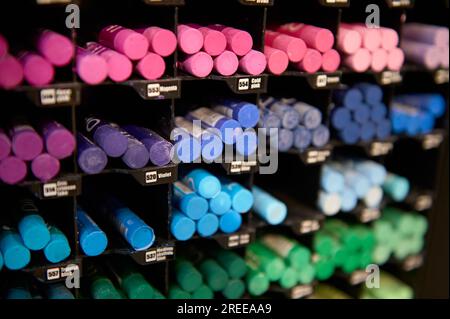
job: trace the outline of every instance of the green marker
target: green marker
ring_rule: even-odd
[[[392,249],[390,247],[386,246],[380,244],[376,246],[372,254],[372,259],[375,264],[380,265],[384,265],[389,259],[392,253]]]
[[[298,277],[297,270],[292,267],[287,267],[284,272],[279,281],[278,280],[279,284],[282,288],[289,289],[295,286],[298,282]]]
[[[246,279],[247,289],[252,296],[256,296],[257,297],[263,295],[269,288],[270,283],[269,280],[266,275],[262,272],[256,267],[253,266],[251,262],[246,263],[250,268],[246,276]]]
[[[332,256],[338,244],[336,240],[328,233],[324,231],[319,231],[314,235],[313,242],[313,247],[314,251],[321,255],[326,256]]]
[[[195,290],[192,294],[192,299],[213,299],[214,297],[214,292],[206,285],[202,284],[200,287]]]
[[[148,283],[142,275],[138,273],[132,273],[122,278],[122,282],[121,286],[122,288],[130,299],[152,299],[154,294],[154,290],[152,286]]]
[[[337,220],[329,220],[324,225],[324,231],[332,235],[337,239],[338,239],[340,243],[350,250],[356,250],[360,248],[360,244],[358,236],[354,233],[350,227],[341,221]]]
[[[211,253],[216,259],[221,266],[226,270],[230,278],[237,279],[243,278],[247,272],[247,266],[244,259],[234,252],[226,250],[220,250]]]
[[[313,264],[315,268],[316,274],[316,278],[321,281],[329,279],[334,273],[335,269],[335,266],[332,260],[328,258],[321,256],[317,255],[313,257]]]
[[[361,263],[360,259],[359,254],[352,253],[347,256],[347,258],[341,267],[342,271],[345,273],[349,274],[360,268]]]
[[[270,281],[278,281],[281,277],[285,269],[285,265],[282,259],[278,257],[275,253],[263,245],[257,242],[251,244],[247,247],[246,258],[250,260],[257,265],[258,269],[264,272],[267,276]]]
[[[192,263],[183,259],[179,259],[181,260],[177,260],[175,268],[176,270],[176,276],[177,282],[180,287],[187,292],[191,293],[197,289],[201,286],[203,281],[201,273],[194,267]]]
[[[305,265],[307,265],[310,261],[311,256],[311,252],[305,247],[301,245],[295,241],[286,237],[280,235],[270,234],[264,236],[260,238],[260,242],[274,252],[280,257],[286,260],[293,267],[297,269],[301,269]]]
[[[154,288],[154,293],[152,299],[160,299],[158,300],[166,299],[166,297],[159,291],[155,289]]]
[[[178,286],[176,285],[171,285],[169,289],[169,293],[168,295],[169,299],[191,299],[191,294],[185,291]]]
[[[416,220],[413,215],[394,208],[389,207],[383,210],[383,219],[388,221],[395,227],[397,232],[398,232],[402,235],[406,236],[414,234],[415,229],[416,225]]]
[[[199,268],[207,285],[215,292],[224,290],[229,280],[228,274],[215,260],[211,259],[206,259],[200,264]]]
[[[314,266],[311,264],[307,264],[300,270],[298,272],[298,282],[303,285],[307,285],[312,283],[314,280],[316,275],[316,271]]]
[[[111,280],[106,277],[102,276],[99,276],[94,279],[91,284],[91,290],[90,288],[92,298],[95,299],[107,299],[105,300],[114,299],[122,299],[120,294],[115,287]]]
[[[359,240],[361,249],[367,251],[371,251],[374,249],[376,242],[375,237],[371,231],[366,227],[362,226],[356,226],[352,228],[352,230]]]
[[[243,281],[239,279],[230,279],[227,284],[225,288],[222,291],[223,296],[227,299],[239,299],[244,295],[245,291],[245,285]]]

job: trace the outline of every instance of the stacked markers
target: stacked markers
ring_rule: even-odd
[[[371,289],[364,285],[360,293],[359,298],[362,299],[414,299],[414,292],[412,288],[391,275],[384,271],[380,271],[380,283],[379,288],[375,289]]]
[[[332,216],[341,211],[345,213],[349,213],[353,211],[358,204],[358,200],[362,201],[364,206],[370,208],[379,208],[383,199],[385,186],[384,183],[388,181],[386,168],[376,162],[363,160],[354,161],[350,161],[332,162],[325,164],[322,168],[320,180],[321,189],[318,196],[318,207],[326,216]],[[397,189],[397,185],[392,187]]]
[[[330,30],[311,25],[299,23],[290,23],[278,27],[276,30],[267,32],[265,38],[267,45],[275,49],[285,52],[294,68],[309,73],[314,73],[320,70],[327,72],[335,72],[339,67],[341,62],[341,58],[338,52],[333,49],[335,39],[333,34]]]
[[[390,199],[391,199],[395,202],[403,202],[408,195],[410,191],[410,183],[408,179],[404,177],[392,173],[388,173],[386,177],[382,186],[384,193],[388,195]]]
[[[252,189],[254,200],[253,209],[256,214],[263,220],[267,223],[271,225],[278,225],[284,222],[286,218],[288,213],[286,204],[277,199],[270,194],[264,190],[254,185]]]
[[[194,24],[183,24],[178,26],[178,48],[184,55],[182,61],[178,62],[178,67],[182,70],[196,77],[202,78],[210,75],[213,71],[219,75],[228,76],[235,74],[238,70],[244,74],[255,75],[259,75],[263,73],[267,65],[266,56],[261,52],[253,50],[253,38],[248,32],[225,26],[216,24],[205,27]]]
[[[77,206],[76,221],[77,221],[78,233],[79,238],[78,239],[80,246],[84,253],[88,256],[98,256],[104,252],[108,244],[108,240],[106,235],[99,227],[91,217],[81,208]]]
[[[351,297],[342,291],[334,287],[327,284],[321,283],[315,286],[314,285],[314,290],[313,294],[308,297],[308,299],[321,299],[319,300],[328,299],[339,299],[343,300],[348,299],[352,299]]]
[[[171,233],[177,240],[184,241],[192,238],[196,232],[202,237],[209,237],[215,234],[219,230],[227,234],[236,232],[242,226],[242,214],[248,213],[252,207],[253,203],[253,196],[251,192],[238,183],[224,179],[220,180],[208,172],[202,169],[195,169],[184,176],[183,180],[173,183],[173,202],[177,209],[174,210],[171,222]]]
[[[428,228],[428,222],[425,217],[416,213],[409,213],[391,207],[387,207],[383,211],[382,217],[373,223],[372,227],[376,240],[376,246],[373,253],[373,262],[379,265],[383,265],[393,256],[396,260],[401,261],[410,256],[421,253],[424,247],[425,236]]]
[[[76,142],[71,132],[59,123],[55,121],[42,121],[39,125],[39,131],[37,131],[30,125],[26,121],[20,120],[9,129],[8,134],[0,129],[0,180],[7,184],[16,184],[24,180],[27,174],[27,167],[26,162],[30,162],[31,171],[35,177],[44,182],[50,180],[59,174],[60,168],[60,160],[67,158],[74,152]]]
[[[330,131],[322,122],[323,117],[321,111],[317,108],[303,102],[300,102],[295,99],[284,99],[278,100],[272,97],[265,97],[260,100],[259,104],[261,109],[261,118],[259,123],[259,127],[265,129],[267,135],[274,136],[278,136],[278,150],[282,152],[288,151],[293,147],[301,151],[303,151],[312,145],[314,147],[323,147],[330,141]],[[272,128],[278,128],[278,135],[274,135],[270,130]]]
[[[37,289],[23,277],[18,277],[13,282],[8,285],[9,287],[5,294],[5,299],[14,300],[37,299],[42,299],[42,297]],[[71,290],[70,290],[63,284],[47,284],[44,288],[44,294],[48,299],[71,300],[75,298]]]
[[[354,226],[348,225],[341,221],[336,219],[332,220],[326,220],[324,226],[321,230],[314,234],[313,243],[313,247],[315,254],[312,259],[316,261],[316,278],[319,280],[325,280],[332,276],[336,269],[340,268],[344,273],[349,274],[359,269],[364,269],[372,263],[372,257],[376,242],[375,237],[371,229],[365,226],[359,225]]]
[[[364,72],[370,69],[375,72],[380,72],[386,69],[393,71],[400,71],[404,63],[405,57],[403,50],[399,48],[399,35],[395,30],[383,27],[377,28],[369,28],[363,24],[352,24],[342,23],[339,29],[338,42],[338,49],[347,56],[344,59],[344,64],[353,71],[358,72]]]
[[[441,67],[449,69],[449,29],[446,27],[416,23],[406,23],[402,29],[402,37],[401,46],[405,54],[407,60],[431,70]]]
[[[437,119],[443,116],[446,111],[446,103],[444,97],[438,94],[407,94],[396,96],[391,107],[390,117],[391,119],[393,132],[396,134],[406,134],[410,136],[415,136],[421,134],[426,134],[431,132],[435,127]]]
[[[94,174],[101,172],[106,166],[108,162],[108,156],[112,158],[121,158],[122,162],[128,167],[132,169],[138,169],[147,166],[149,162],[157,166],[162,166],[166,165],[171,161],[173,154],[173,145],[155,132],[149,129],[140,126],[130,125],[120,126],[114,123],[91,117],[86,119],[86,136],[79,132],[77,137],[78,143],[78,163],[80,167],[85,173]]]
[[[336,106],[332,112],[331,117],[331,123],[341,141],[346,144],[355,144],[360,141],[367,142],[375,139],[384,140],[390,136],[392,130],[387,107],[383,102],[383,91],[379,86],[368,83],[360,83],[352,87],[342,90],[335,91],[334,102]]]

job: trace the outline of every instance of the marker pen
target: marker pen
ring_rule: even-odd
[[[40,180],[46,182],[56,177],[59,173],[61,168],[60,161],[56,158],[47,153],[43,153],[34,158],[31,164],[31,170],[34,176]]]
[[[54,226],[49,226],[50,240],[43,250],[45,256],[48,261],[52,263],[58,263],[64,260],[70,256],[71,250],[69,242],[65,234],[62,233],[59,229]]]
[[[341,199],[341,211],[347,213],[353,211],[356,207],[358,203],[358,198],[356,194],[351,188],[345,187],[339,194],[339,195]]]
[[[360,34],[356,31],[341,27],[339,29],[337,43],[339,50],[346,54],[350,55],[356,53],[357,50],[361,48],[362,44],[362,38]]]
[[[366,71],[370,68],[372,61],[372,56],[370,51],[364,48],[360,48],[353,54],[346,57],[343,62],[348,67],[352,70],[356,72],[360,72],[361,73]]]
[[[199,288],[192,292],[192,299],[198,299],[207,300],[214,299],[214,293],[207,285],[203,284],[199,287]]]
[[[46,295],[47,293],[47,298],[50,300],[70,300],[75,299],[75,298],[71,291],[63,284],[52,284],[47,286]]]
[[[378,186],[374,186],[369,189],[369,190],[363,200],[364,200],[365,205],[369,208],[379,208],[383,199],[383,193],[384,195],[382,188]]]
[[[318,197],[318,202],[317,204],[319,209],[327,216],[333,216],[337,214],[341,209],[341,205],[342,205],[340,196],[336,193],[327,193],[323,191],[320,191]]]
[[[446,106],[445,100],[442,95],[436,94],[407,94],[403,95],[399,95],[394,98],[395,102],[403,103],[421,110],[426,111],[432,113],[435,117],[439,117],[443,116],[445,112]]]
[[[95,174],[99,173],[104,170],[108,162],[108,158],[105,152],[86,137],[80,133],[77,133],[77,153],[78,155],[77,160],[78,164],[82,171],[88,174]]]
[[[99,34],[99,43],[107,47],[115,50],[125,55],[130,59],[134,61],[142,59],[148,52],[149,47],[149,43],[146,37],[139,33],[130,29],[128,29],[118,25],[110,25],[102,29]]]
[[[175,266],[176,279],[178,284],[180,288],[187,292],[192,292],[196,290],[201,286],[203,281],[201,273],[196,269],[192,263],[182,258],[179,260],[177,259]]]
[[[109,262],[107,264],[112,273],[119,284],[121,289],[126,295],[124,299],[152,299],[155,293],[155,289],[150,285],[143,275],[137,272],[132,265],[128,262],[123,261],[121,262],[116,262],[113,264]]]
[[[307,285],[311,284],[314,280],[316,275],[316,271],[313,265],[309,263],[310,264],[305,265],[300,271],[297,271],[298,281],[300,284]]]
[[[383,91],[381,87],[370,83],[363,82],[355,85],[354,88],[360,90],[362,93],[364,97],[365,102],[370,105],[373,105],[378,103],[382,103],[383,97]]]
[[[410,190],[410,185],[409,181],[405,178],[391,173],[388,173],[382,187],[385,193],[389,195],[394,201],[400,202],[404,200],[408,194]]]
[[[341,24],[342,28],[353,30],[359,33],[362,38],[362,47],[372,52],[381,47],[382,43],[382,38],[380,30],[376,28],[369,28],[362,24],[350,24],[344,23]]]
[[[252,36],[248,32],[230,27],[225,26],[215,24],[217,25],[211,25],[207,27],[215,30],[220,31],[225,35],[227,42],[227,49],[233,52],[239,56],[244,56],[249,53],[253,46],[253,40]]]
[[[199,264],[199,269],[202,274],[206,284],[215,292],[221,291],[225,289],[229,280],[228,274],[215,260],[211,259],[206,259]]]
[[[163,58],[157,54],[149,52],[137,63],[135,69],[144,79],[149,80],[155,80],[160,78],[164,75],[166,68],[165,62]]]
[[[281,27],[278,31],[283,32],[302,39],[306,44],[310,48],[315,49],[323,53],[330,50],[334,44],[334,37],[333,33],[329,30],[311,25],[302,24],[298,23],[292,23]]]
[[[207,199],[215,197],[221,190],[221,185],[219,179],[203,169],[193,169],[190,173],[186,174],[182,180],[183,183],[187,185],[201,196]]]
[[[258,242],[254,242],[247,246],[246,259],[250,260],[257,265],[258,269],[266,274],[269,281],[278,281],[282,276],[286,268],[285,264],[281,258],[277,256],[274,252],[262,244]]]
[[[97,144],[103,149],[108,156],[115,158],[121,157],[127,150],[128,140],[126,136],[122,134],[117,125],[113,123],[110,123],[94,117],[87,117],[85,120],[85,127],[86,131],[95,142]]]
[[[308,48],[306,51],[304,58],[298,63],[294,64],[295,67],[301,71],[304,71],[308,73],[314,73],[320,70],[322,66],[323,62],[322,54],[318,51],[314,49]]]
[[[435,119],[433,115],[427,112],[420,112],[419,119],[420,117],[420,132],[423,134],[427,134],[431,132],[434,129],[435,125]]]
[[[172,31],[154,26],[149,27],[137,30],[136,31],[140,33],[146,37],[149,43],[149,51],[157,54],[163,57],[167,57],[173,54],[177,47],[177,37]]]
[[[257,105],[247,102],[239,100],[231,99],[222,99],[217,103],[213,104],[213,109],[215,112],[220,113],[239,122],[240,125],[244,128],[252,128],[256,126],[259,120],[259,110]]]
[[[213,68],[216,73],[223,76],[230,76],[234,74],[238,71],[239,65],[239,60],[236,54],[231,51],[226,50],[219,55],[214,58],[214,64]]]
[[[413,41],[439,46],[448,46],[449,42],[449,29],[445,27],[416,23],[408,23],[403,26],[402,31],[402,36],[407,39]]]
[[[9,45],[8,42],[4,36],[0,34],[0,58],[1,58],[7,54],[9,49]]]
[[[361,127],[357,124],[352,122],[347,125],[344,129],[338,132],[341,139],[344,143],[349,145],[356,144],[359,140],[361,136]]]
[[[261,296],[269,289],[270,283],[265,273],[261,271],[255,266],[253,261],[249,261],[248,257],[246,260],[249,270],[245,278],[245,279],[249,293],[253,296]]]
[[[227,299],[240,299],[244,295],[246,288],[245,284],[244,283],[241,279],[230,279],[227,284],[225,288],[221,292],[223,296]]]
[[[388,118],[388,110],[386,105],[382,103],[373,103],[371,106],[371,111],[370,120],[375,123],[378,123]]]
[[[436,69],[440,66],[441,62],[441,55],[438,47],[428,44],[406,40],[402,40],[401,47],[404,52],[406,59],[410,61],[416,63],[425,67],[430,70]]]
[[[290,267],[286,267],[281,277],[278,282],[278,283],[282,288],[286,289],[290,289],[294,287],[298,282],[298,276],[297,272],[294,268]]]
[[[8,156],[0,161],[0,180],[5,183],[10,185],[14,185],[24,180],[27,175],[27,166],[24,161],[14,156]]]
[[[175,209],[172,213],[172,219],[170,223],[170,227],[172,235],[179,241],[185,241],[191,239],[195,233],[196,229],[195,221]]]
[[[289,151],[294,145],[294,140],[295,136],[293,131],[286,129],[283,128],[278,130],[278,151],[285,152]],[[272,145],[274,144],[272,141]]]
[[[361,103],[363,103],[364,97],[362,93],[359,89],[355,88],[348,88],[350,89],[339,90],[335,91],[333,99],[337,105],[341,105],[351,110],[354,110],[358,108]]]
[[[302,102],[297,102],[291,106],[299,113],[300,117],[300,124],[310,130],[316,129],[321,123],[322,121],[322,114],[319,109],[306,103]]]
[[[96,276],[92,281],[90,287],[90,293],[92,298],[98,300],[102,300],[123,299],[110,279],[106,277],[102,276]]]
[[[223,233],[230,234],[235,232],[239,230],[242,224],[242,216],[238,212],[231,210],[220,216],[219,221],[219,228]]]
[[[399,48],[395,48],[389,51],[388,52],[388,62],[387,66],[389,70],[394,71],[400,71],[405,61],[405,55],[403,50]]]
[[[251,192],[238,183],[223,179],[222,182],[222,191],[226,193],[230,196],[233,210],[240,213],[247,213],[252,207],[254,203],[254,198],[252,192]]]
[[[84,253],[88,256],[97,256],[102,254],[106,249],[108,244],[108,240],[106,235],[99,227],[91,217],[81,208],[77,206],[76,218],[79,234],[79,242],[82,249]]]
[[[23,82],[24,75],[23,68],[19,61],[14,57],[10,55],[6,54],[6,55],[0,58],[0,88],[8,90],[8,89],[12,89],[16,87]]]
[[[381,40],[382,38],[381,46],[383,49],[388,51],[392,50],[397,47],[398,47],[400,41],[398,33],[393,29],[382,27],[379,30],[381,34]]]
[[[344,188],[345,184],[345,179],[343,174],[341,170],[340,170],[335,167],[328,165],[324,165],[322,166],[320,183],[323,190],[324,190],[328,193],[337,193],[341,192]]]
[[[337,71],[341,63],[341,58],[339,53],[335,50],[332,49],[322,54],[322,70],[326,72],[333,72]]]
[[[5,267],[11,270],[18,270],[23,268],[27,266],[30,261],[31,256],[28,248],[26,248],[20,235],[15,231],[5,226],[4,225],[0,231],[0,251],[3,257]]]
[[[230,278],[235,279],[239,279],[244,277],[247,273],[247,266],[244,259],[234,252],[229,250],[211,250],[210,252],[216,260],[227,272]]]
[[[11,142],[7,134],[0,128],[0,161],[6,158],[10,155],[11,151]]]
[[[104,58],[89,51],[81,48],[77,46],[76,53],[76,69],[77,73],[82,80],[88,84],[92,85],[96,85],[101,83],[105,81],[108,75],[108,66]]]
[[[25,121],[19,120],[18,123],[11,127],[9,133],[12,145],[12,150],[15,155],[19,158],[25,161],[30,161],[37,157],[43,150],[43,141],[41,137],[32,126]]]
[[[320,125],[312,131],[312,145],[319,148],[325,146],[330,140],[330,133],[329,129],[325,126],[324,125]]]
[[[369,111],[371,111],[369,106],[365,104],[360,104],[356,109],[352,111],[352,119],[358,124],[363,125],[370,120],[371,112]]]
[[[214,57],[221,55],[225,51],[227,47],[227,40],[225,36],[222,32],[206,27],[197,26],[197,29],[202,33],[204,40],[203,47],[203,51],[210,55]]]
[[[290,130],[294,129],[299,125],[301,117],[298,111],[293,107],[280,101],[269,98],[265,99],[267,100],[261,100],[260,105],[264,108],[269,110],[273,112],[282,120],[282,124],[283,128]]]
[[[173,184],[173,201],[176,206],[188,217],[193,220],[198,220],[206,214],[208,210],[209,206],[207,200],[197,195],[193,190],[183,183],[178,181]]]
[[[36,44],[36,48],[39,52],[44,58],[55,66],[60,67],[68,65],[74,56],[75,54],[75,48],[73,42],[69,38],[58,33],[54,32],[50,30],[41,30],[37,37]]]
[[[367,142],[373,140],[376,135],[378,126],[374,123],[370,121],[368,121],[362,125],[361,126],[361,140],[365,142]]]
[[[214,197],[210,199],[209,200],[209,210],[213,213],[219,216],[223,215],[229,211],[230,211],[232,205],[232,201],[230,196],[227,192],[221,191]]]
[[[266,130],[262,130],[266,135],[270,133],[269,129],[274,128],[280,128],[282,124],[282,122],[280,118],[273,112],[267,109],[260,109],[260,119],[258,123],[258,127],[259,127]]]
[[[192,299],[192,298],[191,294],[172,284],[169,288],[169,293],[168,295],[169,299],[174,299],[181,300]]]
[[[312,132],[305,127],[300,125],[295,129],[294,134],[294,145],[297,149],[302,151],[306,149],[311,145],[312,141]]]
[[[201,219],[196,222],[197,233],[202,237],[209,237],[213,235],[218,231],[219,227],[219,219],[216,215],[211,213],[208,213],[201,218]]]
[[[50,233],[44,220],[39,213],[39,211],[34,202],[31,198],[24,197],[19,200],[18,207],[18,218],[17,229],[22,239],[25,246],[29,249],[35,251],[43,249],[47,245],[50,240]]]
[[[311,253],[309,249],[301,245],[297,242],[291,239],[281,235],[271,234],[267,234],[260,238],[261,243],[277,254],[280,257],[287,261],[290,266],[298,270],[302,269],[305,266],[310,262],[311,257]]]
[[[181,127],[175,127],[171,134],[171,139],[175,142],[173,150],[174,150],[174,154],[172,160],[173,162],[177,162],[190,163],[194,162],[202,156],[202,148],[201,141],[190,134],[185,128],[180,126]]]
[[[54,70],[53,65],[44,58],[38,54],[31,52],[24,52],[19,55],[19,60],[22,65],[23,69],[23,74],[25,79],[30,85],[35,86],[43,86],[48,84],[52,82],[54,78]]]
[[[267,70],[271,73],[275,75],[280,75],[286,71],[289,65],[289,58],[287,54],[283,51],[276,49],[273,48],[266,45],[264,48],[264,53],[266,57],[267,63]]]
[[[372,52],[372,57],[371,70],[375,72],[380,72],[384,70],[388,65],[388,52],[381,48]]]
[[[179,68],[184,71],[196,77],[202,78],[206,77],[211,74],[214,67],[214,61],[211,56],[203,52],[199,52],[194,54],[186,56],[184,60],[178,63]]]
[[[255,131],[252,129],[247,129],[242,134],[237,137],[237,140],[235,146],[237,153],[238,153],[243,156],[247,156],[252,155],[256,152],[258,145],[258,138]]]
[[[267,60],[265,55],[261,52],[255,50],[251,50],[239,60],[239,70],[244,73],[255,76],[259,75],[263,73],[267,66]]]
[[[449,46],[447,45],[446,47],[440,48],[441,54],[441,66],[444,68],[448,69],[449,67],[450,60],[449,53]]]
[[[200,31],[195,28],[191,27],[187,25],[178,25],[177,34],[178,42],[178,46],[181,51],[187,54],[194,54],[199,52],[202,48],[204,44],[204,39],[203,35]]]
[[[376,135],[378,139],[382,140],[386,139],[390,136],[391,136],[392,131],[392,127],[391,122],[387,119],[384,121],[379,122],[376,129]],[[419,126],[419,131],[420,129],[420,124]]]
[[[74,136],[69,130],[59,123],[55,121],[44,121],[40,126],[41,134],[44,140],[46,150],[49,154],[58,159],[63,159],[68,157],[72,155],[75,149],[76,142]]]
[[[282,223],[285,219],[287,215],[287,206],[282,202],[272,196],[260,188],[255,186],[252,189],[254,199],[254,203],[253,208],[258,215],[268,223],[272,225],[277,225]]]
[[[344,107],[335,107],[332,112],[331,115],[331,123],[334,128],[338,130],[344,129],[352,120],[351,116],[352,117],[351,113],[349,109]]]
[[[297,63],[301,61],[306,53],[307,47],[305,43],[302,39],[277,32],[266,30],[265,35],[265,42],[266,46],[276,49],[280,50],[286,53],[290,62]]]
[[[150,159],[150,155],[149,152],[144,144],[126,131],[122,127],[117,126],[117,128],[121,134],[127,138],[127,148],[126,152],[122,155],[122,160],[129,168],[133,169],[137,169],[145,167],[148,163]]]

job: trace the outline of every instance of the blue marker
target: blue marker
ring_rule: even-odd
[[[258,144],[258,139],[256,133],[251,129],[247,129],[249,130],[245,130],[243,134],[238,136],[237,138],[236,145],[236,149],[238,153],[244,156],[248,156],[253,154],[256,152]]]
[[[184,241],[191,239],[195,233],[196,229],[196,225],[194,221],[175,209],[172,213],[172,218],[170,226],[171,232],[172,234],[177,240]]]
[[[363,125],[369,121],[370,119],[371,111],[369,106],[365,104],[361,104],[352,112],[353,118],[353,120],[357,123]]]
[[[214,128],[219,130],[221,135],[222,141],[226,144],[231,145],[235,144],[238,136],[242,134],[242,128],[240,124],[235,120],[227,117],[221,114],[204,107],[191,111],[186,117],[187,119],[192,120],[200,120],[203,128]]]
[[[173,196],[174,204],[188,217],[193,220],[198,220],[206,214],[208,210],[208,204],[207,200],[199,196],[191,189],[187,186],[181,182],[178,181],[173,184]]]
[[[57,228],[51,225],[49,228],[51,238],[49,242],[44,249],[44,254],[47,260],[52,263],[58,263],[64,260],[70,256],[71,250],[69,242],[66,236]]]
[[[266,134],[267,136],[269,133],[269,129],[274,128],[281,128],[282,124],[282,122],[280,118],[273,112],[267,109],[262,109],[261,112],[261,117],[258,125],[259,125],[260,128],[263,128],[267,129]]]
[[[287,215],[287,206],[282,202],[272,196],[260,188],[256,186],[252,188],[254,199],[254,209],[257,214],[264,220],[268,223],[272,225],[277,225],[282,223],[285,219]]]
[[[208,213],[199,220],[198,219],[196,227],[198,234],[202,237],[209,237],[213,235],[218,231],[219,227],[219,219],[216,215],[211,213]]]
[[[348,124],[343,130],[339,131],[339,135],[341,139],[345,144],[349,144],[350,145],[355,144],[359,141],[361,134],[361,129],[359,125],[355,123],[351,122],[353,123]]]
[[[108,162],[108,158],[105,152],[99,147],[79,132],[77,135],[77,154],[78,156],[77,160],[78,164],[82,171],[88,174],[95,174],[99,173],[104,170]]]
[[[308,104],[302,102],[298,102],[292,105],[292,106],[300,115],[300,124],[308,129],[312,130],[318,127],[322,122],[322,114],[319,109]]]
[[[365,175],[371,181],[372,185],[379,186],[383,184],[386,178],[387,174],[386,168],[384,166],[372,161],[362,161],[358,162],[357,160],[354,165],[354,169],[361,174]]]
[[[345,179],[342,173],[338,170],[329,166],[330,165],[324,165],[322,168],[321,177],[321,181],[320,179],[322,189],[326,191],[328,193],[337,193],[341,192],[344,188],[345,184]]]
[[[79,207],[77,207],[77,222],[79,234],[79,239],[80,245],[84,253],[88,256],[97,256],[102,254],[105,250],[108,244],[108,240],[106,234],[102,231],[91,217],[87,215],[87,213]]]
[[[329,129],[325,126],[320,124],[317,128],[312,131],[312,145],[316,147],[322,147],[326,145],[329,142],[330,138],[330,133]]]
[[[386,119],[388,114],[388,111],[386,105],[382,103],[376,103],[372,105],[371,106],[371,113],[370,118],[372,122],[378,123]]]
[[[26,247],[31,250],[35,251],[43,249],[46,246],[50,239],[50,234],[46,224],[43,218],[39,215],[39,211],[32,199],[28,198],[24,198],[19,201],[19,209],[21,216],[17,226],[19,232]]]
[[[291,130],[298,126],[300,123],[300,115],[297,110],[296,110],[291,106],[284,104],[280,102],[276,102],[266,107],[273,112],[280,118],[282,123],[282,127],[286,129]]]
[[[198,194],[204,198],[209,199],[215,197],[221,190],[221,185],[219,179],[211,174],[207,171],[203,169],[195,169],[185,175],[182,182],[187,185]]]
[[[127,149],[121,158],[124,163],[131,169],[137,169],[145,167],[148,163],[150,159],[150,154],[146,147],[143,143],[126,131],[118,126],[117,128],[121,134],[127,138]]]
[[[372,141],[376,135],[377,131],[377,125],[370,121],[361,126],[361,140],[365,142]]]
[[[353,211],[356,207],[358,202],[358,198],[355,192],[351,189],[347,187],[346,187],[340,192],[341,202],[341,211],[345,212],[349,212]]]
[[[242,224],[242,215],[237,212],[231,210],[226,213],[220,217],[219,223],[219,227],[222,232],[227,234],[237,232],[235,231],[239,230]]]
[[[309,131],[306,127],[299,125],[294,132],[294,144],[297,149],[302,151],[306,149],[311,145],[312,141],[312,134],[310,130]]]
[[[387,138],[391,136],[392,129],[391,122],[388,120],[386,120],[379,123],[376,128],[376,137],[381,140],[387,139]]]
[[[294,143],[294,132],[290,130],[286,129],[280,129],[278,132],[278,150],[282,152],[284,152],[288,151],[293,147]]]
[[[179,162],[186,163],[191,163],[196,161],[202,155],[201,151],[202,149],[200,140],[194,137],[187,131],[183,128],[176,127],[173,131],[173,135],[172,137],[175,142],[174,149],[174,157],[172,160],[177,163]]]
[[[435,117],[430,113],[426,112],[422,112],[419,114],[420,124],[420,133],[425,134],[429,133],[434,129],[435,125]]]
[[[0,236],[0,251],[3,256],[4,263],[5,267],[11,270],[18,270],[23,268],[29,264],[31,256],[29,249],[25,247],[22,239],[18,233],[8,228],[4,227],[1,231]]]
[[[85,120],[86,127],[86,132],[90,134],[90,135],[97,145],[99,145],[105,152],[109,156],[115,158],[121,157],[125,153],[127,149],[128,142],[126,136],[122,135],[116,124],[106,122],[100,119],[92,117],[90,117]]]
[[[400,134],[405,133],[409,122],[409,115],[401,110],[397,109],[393,106],[390,116],[391,120],[392,129],[395,134]]]
[[[224,214],[230,210],[232,206],[232,201],[230,195],[226,192],[222,190],[219,194],[209,200],[209,207],[211,212],[219,216]]]
[[[369,83],[359,83],[354,86],[354,88],[359,89],[363,94],[365,102],[370,105],[381,103],[383,99],[383,91],[380,86]]]
[[[352,120],[352,116],[351,112],[348,108],[342,107],[337,107],[335,108],[334,108],[331,114],[331,123],[334,128],[338,130],[341,130],[345,128]]]
[[[73,294],[72,293],[65,285],[61,284],[53,284],[48,286],[47,291],[47,295],[48,299],[63,300],[68,300],[75,299]]]
[[[360,199],[364,198],[371,186],[371,183],[369,179],[365,176],[356,171],[352,170],[347,170],[344,172],[344,176],[346,185],[354,191],[358,197]]]
[[[344,90],[339,90],[335,91],[334,96],[334,100],[337,105],[342,105],[347,108],[351,110],[355,109],[362,103],[364,98],[362,93],[358,89],[352,88]]]
[[[230,180],[222,179],[222,190],[230,196],[232,205],[231,204],[231,208],[235,211],[241,213],[245,213],[249,212],[252,207],[254,203],[254,198],[252,192],[251,192],[238,183],[229,181]]]
[[[438,94],[407,94],[405,95],[401,95],[394,98],[394,101],[406,104],[421,110],[427,111],[432,113],[434,117],[440,117],[444,115],[446,107],[446,103],[444,97]]]
[[[243,128],[251,128],[255,127],[258,123],[260,116],[258,106],[254,104],[246,102],[230,99],[223,99],[213,107],[214,111],[215,111],[235,120],[238,121]]]

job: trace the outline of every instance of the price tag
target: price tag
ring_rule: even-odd
[[[236,93],[240,94],[255,93],[265,93],[267,90],[267,76],[240,77],[239,76],[235,77],[229,77],[224,79],[223,77],[215,77],[221,80],[225,80],[228,84],[231,89]]]
[[[46,276],[47,281],[52,281],[60,279],[60,268],[49,268],[51,269],[47,269]]]
[[[172,258],[174,255],[174,247],[157,247],[159,248],[152,249],[145,252],[145,264],[149,264],[157,262],[165,261]]]
[[[377,76],[378,80],[381,85],[387,85],[401,83],[403,80],[403,78],[400,72],[389,71],[385,71],[383,72]]]
[[[320,228],[320,222],[317,220],[307,220],[300,222],[298,229],[298,233],[301,234],[306,234],[314,232],[319,230]]]
[[[174,164],[174,166],[162,167],[146,169],[129,171],[125,170],[118,170],[119,173],[128,173],[132,175],[142,186],[147,186],[154,185],[167,184],[175,182],[177,178],[177,168]]]
[[[441,145],[444,139],[443,135],[438,133],[436,134],[426,134],[423,138],[422,146],[424,150],[428,150],[432,149],[437,148]]]
[[[64,197],[75,196],[79,195],[80,191],[80,182],[76,180],[63,180],[42,184],[41,192],[41,197],[46,199],[51,198],[57,198]]]
[[[310,295],[313,293],[313,286],[311,285],[300,285],[291,289],[291,293],[290,295],[291,299],[300,299]]]
[[[362,209],[358,214],[359,220],[363,223],[368,223],[372,221],[376,220],[380,218],[381,214],[380,210],[378,209],[364,208],[366,209]]]
[[[440,69],[435,72],[435,77],[434,75],[435,83],[438,84],[442,84],[449,83],[449,70],[447,69]]]
[[[394,144],[391,142],[374,142],[370,144],[369,155],[372,156],[376,157],[386,155],[390,153],[393,149],[394,148]]]

